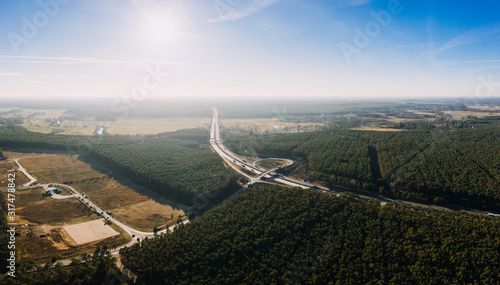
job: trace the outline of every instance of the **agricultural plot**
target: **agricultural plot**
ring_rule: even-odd
[[[5,187],[9,184],[8,179],[12,177],[12,175],[15,175],[15,182],[16,186],[22,185],[23,184],[29,181],[29,179],[21,172],[16,171],[17,167],[18,168],[16,163],[12,161],[7,161],[9,162],[0,162],[0,188],[4,188]]]
[[[109,226],[105,224],[105,219],[72,225],[64,226],[64,230],[67,232],[77,245],[81,245],[108,238],[113,237],[119,235],[119,233]]]
[[[24,121],[23,127],[31,131],[48,134],[49,133],[56,133],[64,135],[93,135],[98,127],[104,127],[107,133],[113,135],[157,134],[165,132],[171,132],[183,129],[189,129],[201,127],[205,128],[210,122],[210,118],[197,117],[189,118],[165,118],[139,119],[119,118],[113,121],[79,120],[61,120],[59,124],[54,125],[53,121],[57,122],[56,116],[51,120],[36,117],[38,118]]]
[[[138,193],[133,189],[120,183],[107,175],[95,170],[88,164],[78,159],[77,155],[40,155],[32,154],[32,156],[19,160],[25,169],[43,183],[55,182],[60,183],[66,182],[81,193],[85,193],[93,203],[104,209],[112,211],[117,219],[130,226],[139,230],[148,231],[152,231],[154,227],[158,227],[164,225],[174,225],[179,217],[186,219],[185,209],[173,208],[174,203],[170,201],[163,201],[159,202],[160,199],[153,199],[144,194]],[[82,207],[89,209],[75,199],[68,199],[75,202],[75,207]],[[19,153],[11,152],[11,157],[17,157]],[[36,211],[36,209],[27,209],[24,211]],[[91,214],[94,219],[98,217]],[[44,213],[40,217],[45,217]],[[63,203],[64,206],[69,203]]]
[[[225,128],[229,128],[235,130],[261,132],[267,132],[290,131],[300,129],[302,130],[307,129],[317,129],[325,125],[322,123],[302,123],[284,122],[277,118],[273,118],[271,119],[225,119],[221,120],[222,124]]]

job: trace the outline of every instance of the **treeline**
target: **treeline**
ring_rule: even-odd
[[[0,147],[0,159],[6,159],[7,158],[2,149]]]
[[[203,130],[188,130],[180,132],[164,134],[146,137],[140,143],[99,148],[98,151],[92,153],[92,157],[97,159],[110,168],[115,169],[125,174],[138,184],[145,185],[162,195],[201,209],[206,206],[203,201],[208,201],[212,204],[217,204],[238,188],[237,176],[225,167],[221,158],[209,149],[208,140],[208,132]]]
[[[17,265],[15,277],[0,275],[0,284],[28,284],[51,285],[59,284],[62,285],[73,285],[120,284],[122,279],[116,264],[116,258],[111,256],[110,254],[87,257],[87,262],[81,263],[75,259],[69,267],[63,267],[60,263],[53,266],[49,263],[45,266],[38,266],[33,263],[22,263]]]
[[[500,245],[500,220],[458,212],[446,212],[412,207],[390,203],[382,207],[379,201],[367,200],[348,195],[338,196],[313,190],[289,189],[272,186],[258,186],[245,191],[187,225],[182,225],[172,232],[122,250],[122,263],[134,272],[147,284],[495,284],[500,278],[500,253],[497,249]]]
[[[225,167],[221,158],[209,148],[209,136],[208,131],[199,129],[185,130],[157,135],[137,136],[70,136],[34,133],[19,127],[3,128],[0,134],[0,145],[11,147],[27,147],[50,150],[72,151],[86,157],[91,161],[95,160],[113,170],[126,176],[136,183],[147,187],[166,197],[203,210],[208,206],[206,201],[213,205],[223,200],[238,187],[237,176]]]
[[[500,130],[497,126],[478,129],[461,129],[453,130],[437,128],[432,130],[420,130],[397,132],[358,131],[345,129],[295,134],[234,136],[227,136],[227,145],[237,153],[257,155],[263,157],[282,157],[296,160],[307,170],[303,175],[318,181],[323,181],[331,187],[339,186],[348,188],[361,189],[394,197],[432,203],[454,203],[484,209],[500,210],[500,165],[500,146],[499,142]]]

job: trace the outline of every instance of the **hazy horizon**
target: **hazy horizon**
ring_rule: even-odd
[[[341,99],[464,97],[498,98],[495,82],[500,81],[499,26],[495,11],[498,3],[490,1],[481,5],[470,3],[395,0],[298,1],[260,0],[245,1],[207,0],[197,2],[140,0],[118,1],[83,1],[43,0],[6,2],[0,4],[3,22],[0,33],[4,35],[0,51],[0,83],[3,87],[0,99],[29,99],[96,98],[112,100],[121,96],[135,96],[141,99],[162,100],[170,98],[208,99],[215,98]]]

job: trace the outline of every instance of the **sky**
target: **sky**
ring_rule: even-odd
[[[500,5],[499,1],[362,0],[52,0],[0,1],[0,99],[36,98],[41,99],[112,99],[131,104],[148,99],[209,98],[301,99],[314,98],[333,99],[471,97],[500,97]]]

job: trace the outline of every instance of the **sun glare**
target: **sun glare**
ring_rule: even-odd
[[[152,42],[165,44],[167,43],[174,42],[178,36],[177,23],[174,18],[168,17],[151,17],[146,25],[146,35]]]

